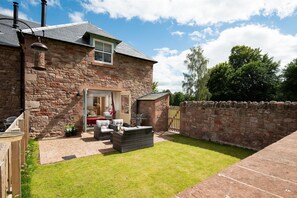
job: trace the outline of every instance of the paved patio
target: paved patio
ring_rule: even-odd
[[[112,143],[108,140],[103,141],[99,141],[93,138],[93,132],[87,132],[83,133],[81,137],[60,138],[50,139],[44,139],[39,141],[40,159],[40,164],[46,164],[58,162],[75,158],[77,158],[114,151],[112,147]],[[154,133],[154,143],[156,143],[170,140],[171,139],[170,135],[175,134],[174,132],[167,132],[163,134],[161,133]]]
[[[251,198],[264,197],[297,197],[297,131],[247,158],[224,170],[218,174],[205,180],[202,182],[176,195],[176,197],[182,198],[183,197],[187,198],[208,197],[214,198],[221,197],[227,198],[234,197],[247,197]]]

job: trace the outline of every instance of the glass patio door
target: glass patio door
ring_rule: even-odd
[[[120,118],[123,119],[124,122],[130,124],[131,118],[131,95],[129,91],[122,91],[120,95],[120,105],[121,103],[120,108],[121,106],[120,113]]]

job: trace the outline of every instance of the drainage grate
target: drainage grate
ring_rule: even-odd
[[[66,156],[63,156],[62,159],[67,160],[73,159],[78,157],[74,156],[76,155],[70,155]]]

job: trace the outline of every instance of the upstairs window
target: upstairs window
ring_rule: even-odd
[[[111,43],[106,42],[98,40],[94,40],[95,52],[95,61],[96,61],[107,64],[112,64],[113,62],[113,44]]]

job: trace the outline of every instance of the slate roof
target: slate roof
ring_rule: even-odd
[[[74,23],[58,25],[43,27],[32,28],[36,35],[43,36],[43,32],[44,30],[44,35],[45,37],[57,40],[62,41],[68,42],[76,44],[81,44],[85,45],[90,46],[89,41],[83,38],[85,36],[88,34],[92,34],[99,35],[106,38],[113,40],[119,44],[120,40],[109,34],[105,32],[101,29],[87,22],[82,22],[78,23]],[[31,30],[30,29],[26,29],[22,31],[25,33],[31,34]]]
[[[19,47],[19,42],[17,36],[16,31],[13,27],[12,29],[13,21],[11,20],[0,20],[0,45],[4,45],[8,46]],[[39,27],[40,25],[40,24],[33,22],[28,21],[21,19],[23,21],[33,28],[35,27]],[[18,24],[20,29],[26,29],[29,28],[25,25],[19,22]],[[0,18],[11,18],[11,19],[13,18],[5,15],[1,14],[0,13]]]
[[[26,21],[24,21],[31,26],[35,34],[39,36],[43,36],[52,39],[76,44],[90,47],[94,47],[90,43],[90,35],[98,35],[105,38],[110,40],[117,44],[115,48],[115,52],[121,54],[142,59],[151,61],[156,63],[156,61],[137,50],[108,33],[101,29],[87,22],[73,23],[58,25],[42,27],[37,23]],[[16,30],[12,28],[12,21],[0,21],[0,44],[18,47],[19,45],[18,40],[16,34]],[[27,34],[31,34],[31,30],[26,26],[20,25],[22,32]],[[9,17],[0,14],[0,18],[3,17]]]
[[[160,98],[169,94],[170,93],[153,93],[146,95],[139,98],[136,100],[147,101],[149,100],[150,101],[156,100]]]

